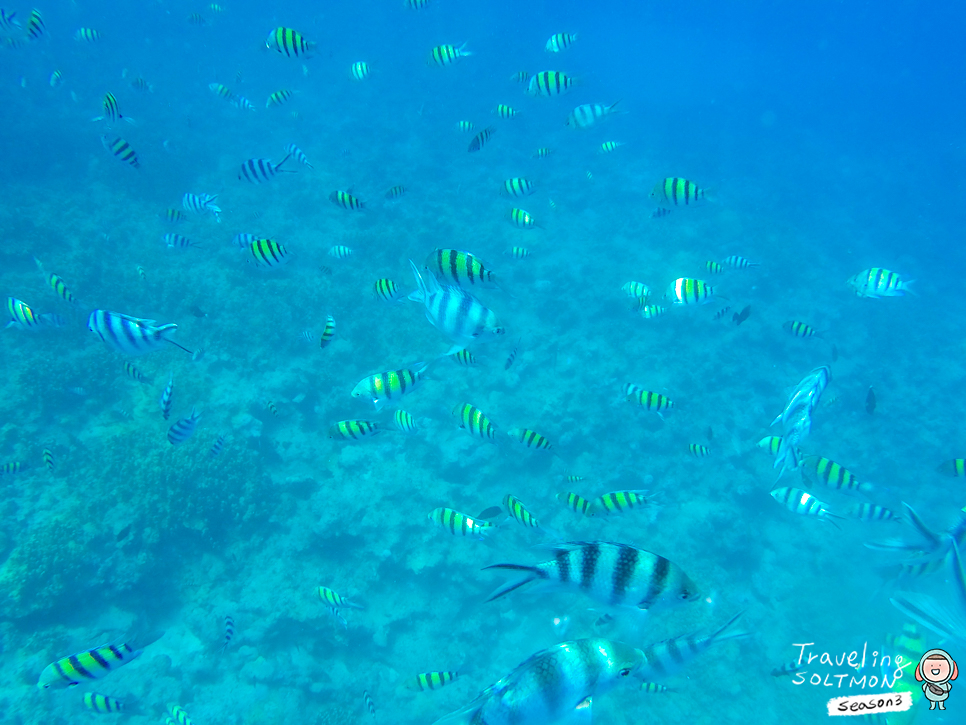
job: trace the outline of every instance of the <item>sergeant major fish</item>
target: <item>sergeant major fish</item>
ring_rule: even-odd
[[[355,385],[351,393],[352,397],[367,397],[372,400],[376,410],[380,410],[388,401],[399,398],[411,391],[419,384],[427,368],[427,363],[417,363],[410,368],[388,371],[368,376]]]
[[[441,287],[435,278],[430,275],[424,280],[415,264],[410,260],[411,267],[418,289],[409,295],[409,299],[424,303],[426,317],[434,326],[460,347],[464,347],[472,342],[481,342],[505,334],[505,329],[500,326],[496,315],[473,296],[459,287],[453,286]]]
[[[154,320],[139,318],[106,310],[93,310],[88,319],[88,329],[96,334],[107,344],[120,352],[131,355],[140,355],[160,349],[167,342],[191,354],[191,352],[168,337],[178,329],[175,323],[156,325]]]
[[[128,643],[104,645],[62,658],[48,665],[41,674],[37,685],[39,689],[61,689],[75,686],[84,681],[90,681],[103,677],[113,670],[132,661],[142,654],[142,650],[133,643]]]

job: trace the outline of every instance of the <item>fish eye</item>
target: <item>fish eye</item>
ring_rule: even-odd
[[[631,673],[631,669],[629,668],[624,668],[620,670],[619,675],[622,677],[626,677],[630,675]]]

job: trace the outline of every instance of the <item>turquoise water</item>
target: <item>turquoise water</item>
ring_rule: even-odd
[[[921,541],[909,524],[797,516],[767,495],[777,486],[803,487],[840,516],[853,502],[874,502],[903,516],[906,501],[939,533],[959,520],[962,480],[937,473],[939,463],[962,455],[962,348],[961,59],[951,58],[957,18],[923,14],[914,5],[823,4],[807,13],[750,3],[727,9],[703,3],[641,9],[607,5],[433,2],[418,10],[389,0],[318,8],[309,4],[155,3],[139,8],[60,2],[39,7],[47,32],[29,41],[22,26],[0,30],[0,151],[4,159],[0,291],[63,321],[1,332],[0,464],[21,464],[2,476],[0,707],[9,723],[76,723],[100,718],[162,723],[174,702],[197,723],[367,723],[366,691],[380,720],[430,723],[460,708],[535,652],[564,640],[600,635],[639,646],[718,627],[740,611],[743,637],[718,644],[663,682],[669,694],[644,694],[630,684],[594,698],[595,722],[820,722],[830,697],[887,689],[830,688],[770,675],[812,642],[814,652],[900,651],[890,640],[912,621],[888,601],[896,588],[953,600],[951,566],[895,583],[891,569],[908,554],[870,550],[867,542]],[[702,590],[696,602],[645,614],[564,591],[485,600],[506,578],[485,565],[544,561],[552,541],[617,541],[661,554],[683,568]],[[470,347],[480,364],[466,368],[445,357],[453,343],[427,320],[420,302],[375,300],[373,283],[390,277],[406,295],[416,287],[409,267],[438,247],[471,251],[498,275],[500,288],[467,288],[498,316],[506,334]],[[787,471],[777,484],[771,457],[756,446],[800,379],[819,365],[830,365],[833,379],[813,412],[803,452],[837,461],[874,489],[850,496]],[[69,654],[162,633],[132,665],[67,690],[37,690],[43,668]],[[114,351],[86,328],[94,308],[178,325],[173,344],[136,358]],[[392,413],[349,395],[361,378],[429,361],[428,377],[399,404],[418,421],[413,435],[392,430]],[[484,540],[453,535],[427,520],[437,506],[477,515],[513,493],[550,533],[495,516]],[[555,496],[647,489],[649,504],[618,515],[581,517]],[[652,189],[664,177],[685,177],[709,192],[706,202],[653,219]],[[845,280],[873,266],[896,271],[916,295],[860,299]],[[246,158],[282,160],[291,142],[311,161],[256,186],[236,178]],[[258,268],[231,240],[238,232],[274,239],[290,256],[278,269]],[[577,83],[561,98],[532,98],[513,74],[565,70]],[[706,279],[715,289],[707,305],[671,305],[663,291],[678,276]],[[461,431],[451,410],[464,402],[480,407],[497,431],[495,445]],[[264,45],[276,26],[292,27],[317,46],[310,57],[289,58]],[[628,382],[671,398],[676,408],[663,418],[624,400]],[[630,280],[646,283],[667,313],[646,321],[620,287]],[[576,105],[619,102],[618,112],[580,131],[564,123]],[[371,420],[387,430],[356,442],[330,439],[329,427],[343,419]],[[403,685],[419,672],[458,669],[460,678],[439,692],[409,692]],[[888,722],[953,722],[961,705],[955,682],[947,713],[922,714],[924,702]],[[93,714],[81,701],[89,690],[124,700],[126,714]],[[444,68],[427,63],[433,45],[464,43],[471,54]],[[553,453],[529,450],[505,434],[513,428],[534,429],[554,443]],[[165,436],[196,405],[203,414],[193,437],[174,447]],[[221,218],[183,210],[184,193],[217,195]],[[319,600],[322,585],[365,607],[340,610],[346,627]],[[103,148],[101,137],[125,139],[138,154],[136,170]],[[710,274],[705,263],[738,254],[759,266]],[[536,182],[533,195],[514,200],[500,190],[512,176]],[[334,190],[351,190],[367,207],[355,212],[329,202]],[[578,33],[573,47],[552,55],[543,46],[557,32]],[[107,92],[133,122],[99,120]],[[786,320],[807,322],[822,335],[801,340],[782,330]],[[966,650],[917,624],[924,647]],[[208,89],[219,82],[256,107],[240,109]],[[506,217],[512,207],[527,209],[539,227],[518,229]],[[174,381],[171,418],[164,420],[158,402],[170,374]],[[58,299],[44,273],[62,276],[76,301]],[[466,152],[474,134],[492,125],[496,132],[478,153]],[[296,92],[285,104],[266,108],[265,98],[283,88]],[[167,248],[166,233],[185,235],[193,247]],[[73,39],[82,26],[101,33],[94,44]],[[319,345],[329,315],[337,322],[332,343]],[[150,382],[131,380],[123,363],[132,361]],[[349,73],[356,60],[372,67],[364,81]],[[512,105],[519,115],[500,119],[496,104]],[[343,260],[327,253],[336,244],[354,250]],[[225,648],[225,616],[234,618],[234,636]],[[807,675],[850,671],[814,664]],[[10,6],[23,27],[32,8]],[[690,443],[710,448],[707,458],[689,455]],[[165,221],[168,208],[184,211],[184,222]],[[738,326],[731,316],[750,305],[750,317]]]

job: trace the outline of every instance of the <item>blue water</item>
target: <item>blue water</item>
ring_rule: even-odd
[[[739,611],[745,637],[717,644],[667,680],[668,694],[643,694],[630,684],[594,698],[595,722],[819,723],[830,697],[886,690],[826,687],[770,675],[812,642],[814,652],[899,651],[892,639],[906,623],[918,626],[923,646],[964,656],[965,631],[947,641],[892,607],[894,590],[920,592],[955,604],[950,554],[935,572],[895,582],[894,568],[908,556],[938,558],[906,522],[829,521],[784,510],[767,494],[779,486],[803,487],[837,514],[864,500],[905,516],[903,501],[940,533],[960,519],[962,481],[936,472],[941,462],[962,456],[963,171],[961,11],[912,3],[719,4],[515,3],[434,0],[418,11],[391,0],[343,4],[227,2],[218,13],[201,1],[127,4],[43,3],[44,36],[29,42],[18,28],[0,29],[0,155],[5,169],[0,217],[0,292],[64,323],[0,331],[0,484],[0,646],[0,713],[14,723],[77,723],[99,717],[162,723],[174,702],[197,723],[366,723],[368,691],[380,722],[429,723],[463,706],[535,652],[567,639],[601,636],[642,646],[694,631],[711,632]],[[624,542],[662,555],[683,568],[702,590],[699,601],[645,615],[564,591],[484,600],[503,580],[484,565],[543,561],[553,539]],[[406,294],[415,287],[409,265],[438,247],[471,251],[497,274],[499,289],[470,288],[507,329],[499,340],[472,346],[476,368],[446,359],[451,343],[411,300],[386,305],[371,294],[376,279],[392,278]],[[787,471],[778,482],[768,454],[756,448],[798,381],[819,364],[833,369],[802,451],[839,462],[874,490],[851,496]],[[154,639],[137,661],[97,681],[57,692],[35,686],[46,664],[105,643]],[[179,325],[172,345],[133,359],[111,349],[85,328],[95,307]],[[414,435],[391,430],[395,404],[382,412],[349,394],[362,377],[430,361],[427,379],[400,402],[418,421]],[[426,518],[441,505],[475,516],[511,493],[522,500],[550,534],[498,517],[484,541],[452,535]],[[650,505],[617,515],[582,517],[562,507],[555,494],[647,489]],[[655,219],[651,190],[663,177],[685,177],[707,190],[710,201]],[[876,299],[856,297],[845,280],[873,266],[895,271],[916,294]],[[573,75],[576,87],[560,98],[530,98],[512,75],[550,69]],[[254,186],[236,178],[246,158],[282,160],[289,142],[303,150],[314,169],[289,160],[269,182]],[[261,269],[230,240],[240,232],[277,240],[290,257],[279,269]],[[715,287],[708,305],[670,305],[663,291],[677,277],[700,277]],[[480,407],[496,427],[496,445],[461,431],[451,411],[464,402]],[[311,57],[287,58],[264,44],[276,26],[292,27],[317,46]],[[223,212],[163,221],[187,193],[216,195]],[[618,112],[581,131],[564,123],[578,104],[618,102]],[[459,670],[459,679],[440,692],[413,693],[403,687],[417,672]],[[947,712],[922,715],[924,701],[887,722],[962,722],[955,682]],[[330,425],[365,418],[389,430],[356,442],[330,439]],[[624,400],[628,382],[675,402],[665,419]],[[643,320],[621,285],[645,282],[667,314]],[[81,701],[88,690],[123,699],[128,715],[91,714]],[[203,415],[194,436],[175,448],[165,434],[197,404]],[[530,451],[505,434],[516,427],[537,430],[554,444],[554,454]],[[465,43],[470,55],[443,69],[427,63],[433,45]],[[364,607],[331,614],[316,593],[323,584]],[[101,139],[124,138],[137,153],[139,169],[111,156]],[[711,275],[705,264],[738,254],[759,266]],[[65,280],[77,302],[58,299],[33,260]],[[537,191],[519,200],[500,193],[511,176],[531,179]],[[130,121],[95,120],[109,91]],[[328,201],[334,190],[350,190],[367,208],[351,212]],[[555,56],[543,46],[557,32],[578,33],[574,45]],[[512,206],[529,210],[539,228],[516,229],[506,217]],[[801,340],[782,330],[786,320],[805,321],[822,335]],[[208,89],[219,82],[256,107],[240,110]],[[915,554],[874,551],[866,542],[912,542]],[[170,373],[176,386],[170,420],[157,404]],[[472,135],[491,125],[496,132],[479,153],[466,152]],[[169,231],[189,237],[194,247],[169,250],[161,239]],[[266,109],[265,98],[283,88],[296,92],[287,103]],[[329,346],[318,344],[329,314],[338,326]],[[74,41],[80,27],[98,30],[98,43]],[[356,60],[372,67],[365,81],[349,75]],[[25,26],[31,6],[4,5]],[[852,671],[814,664],[806,676]],[[149,382],[126,376],[124,362],[133,362]],[[224,617],[233,617],[235,633],[225,648]],[[710,448],[706,459],[689,456],[690,443]],[[345,260],[327,253],[336,244],[354,250]],[[511,120],[497,117],[497,103],[519,111]]]

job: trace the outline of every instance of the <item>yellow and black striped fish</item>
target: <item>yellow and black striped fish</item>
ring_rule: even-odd
[[[462,349],[447,356],[459,365],[467,367],[472,367],[477,366],[478,362],[474,355],[468,350]]]
[[[723,266],[719,263],[712,260],[708,260],[705,265],[708,272],[712,274],[720,274],[724,272]]]
[[[266,108],[269,108],[273,106],[281,106],[294,96],[295,92],[289,89],[281,89],[270,94],[266,101]]]
[[[506,494],[503,500],[503,505],[509,516],[524,526],[535,528],[539,528],[540,526],[538,521],[519,499],[510,494]]]
[[[353,254],[353,250],[345,245],[333,245],[327,252],[328,256],[338,259],[345,259],[349,257]]]
[[[318,591],[319,597],[323,602],[336,609],[345,608],[361,608],[361,606],[353,603],[329,587],[323,586],[319,586]]]
[[[480,151],[493,135],[495,132],[495,127],[490,126],[482,130],[476,134],[470,143],[468,149],[470,153]]]
[[[601,514],[607,515],[620,513],[633,508],[647,506],[648,502],[645,490],[623,490],[606,493],[591,502],[590,511],[587,515],[595,516]]]
[[[492,524],[486,521],[479,520],[447,507],[439,507],[430,512],[428,517],[431,522],[447,530],[453,535],[483,537],[490,529],[494,528]]]
[[[141,654],[141,650],[136,649],[128,643],[114,645],[105,645],[65,657],[47,666],[41,674],[38,683],[39,689],[60,689],[76,685],[81,682],[99,679],[115,669],[134,660]]]
[[[526,91],[528,95],[538,97],[553,97],[565,94],[575,85],[575,80],[571,77],[564,73],[559,71],[542,71],[537,73],[530,79]]]
[[[421,362],[415,364],[410,368],[388,371],[368,376],[355,385],[351,393],[352,397],[366,397],[371,399],[376,409],[381,409],[387,401],[400,398],[417,387],[423,378],[427,365]]]
[[[873,267],[857,274],[850,278],[847,283],[859,297],[865,297],[872,298],[904,296],[907,292],[911,292],[910,286],[914,280],[904,281],[896,272],[882,268]]]
[[[79,42],[95,43],[102,38],[100,32],[95,29],[85,27],[81,27],[74,33],[74,39]]]
[[[564,504],[568,508],[577,513],[587,516],[592,515],[592,502],[575,493],[569,492],[561,492],[556,495],[557,500]]]
[[[508,213],[508,217],[512,224],[513,224],[519,228],[527,229],[531,229],[537,226],[536,222],[530,213],[525,210],[518,208],[512,208]]]
[[[186,215],[180,210],[172,208],[167,208],[163,213],[164,220],[173,223],[178,223],[182,222],[186,219]]]
[[[140,383],[149,384],[151,383],[150,379],[146,376],[134,365],[129,361],[125,361],[123,365],[123,369],[126,375],[132,379]]]
[[[42,319],[28,304],[14,297],[7,297],[7,309],[10,316],[10,321],[7,326],[19,327],[24,330],[38,330],[42,325]]]
[[[651,291],[647,284],[636,281],[630,281],[621,286],[621,290],[629,297],[639,299],[646,299],[651,295]]]
[[[0,465],[0,476],[20,473],[24,466],[19,462],[8,462]]]
[[[109,141],[107,136],[102,136],[102,142],[106,149],[118,159],[127,163],[134,168],[139,168],[140,164],[137,154],[127,141],[119,137]]]
[[[463,132],[467,132],[471,131],[474,127],[473,122],[466,120],[459,120],[456,125],[457,130]]]
[[[711,455],[711,450],[706,446],[696,443],[692,443],[687,447],[691,455],[696,458],[706,457]]]
[[[328,438],[333,439],[356,440],[366,437],[370,437],[379,433],[382,429],[377,423],[364,420],[344,420],[336,423],[331,426],[328,431]]]
[[[459,404],[453,409],[452,414],[459,422],[459,426],[468,432],[472,436],[493,442],[496,440],[496,430],[487,417],[480,409],[468,403]]]
[[[401,409],[395,411],[393,415],[393,423],[396,429],[404,433],[413,433],[417,431],[417,423],[414,417],[406,411]]]
[[[120,712],[124,709],[124,704],[115,698],[108,696],[92,692],[86,692],[83,697],[83,703],[88,709],[100,714]]]
[[[693,182],[686,179],[674,177],[667,177],[656,184],[649,196],[658,203],[663,205],[670,204],[674,206],[689,206],[697,204],[706,200],[706,193]]]
[[[228,87],[223,84],[215,82],[211,82],[208,87],[215,95],[227,101],[232,101],[235,97],[233,92]]]
[[[956,458],[945,461],[938,467],[938,471],[943,474],[950,477],[966,477],[966,459],[962,458]]]
[[[640,389],[632,385],[625,386],[625,398],[628,402],[632,402],[636,403],[646,410],[653,412],[662,413],[668,412],[674,408],[674,403],[670,399],[663,395],[653,392]]]
[[[336,323],[332,315],[328,315],[327,317],[325,326],[321,336],[320,344],[320,348],[324,348],[330,343],[334,336],[336,331]]]
[[[39,259],[33,258],[38,268],[45,277],[47,284],[58,296],[66,302],[73,304],[77,300],[70,291],[64,280],[60,276],[53,273],[46,273]]]
[[[508,436],[517,441],[532,449],[539,450],[549,450],[554,447],[545,436],[534,431],[524,428],[513,428],[507,431]]]
[[[782,329],[794,336],[804,338],[810,337],[818,335],[817,331],[809,325],[803,322],[793,320],[782,323]]]
[[[443,249],[437,248],[427,256],[424,264],[440,281],[450,281],[461,286],[465,284],[496,287],[497,283],[496,276],[475,256],[469,252],[452,249]]]
[[[34,8],[29,15],[25,30],[25,33],[30,40],[37,40],[46,34],[46,27],[41,12]]]
[[[371,67],[364,61],[353,62],[350,68],[350,75],[356,80],[365,80],[371,73]]]
[[[55,463],[53,454],[48,448],[44,448],[42,452],[42,459],[47,470],[52,473],[55,467]]]
[[[759,448],[768,452],[772,455],[777,455],[782,443],[782,436],[767,436],[761,439],[756,445]]]
[[[431,672],[421,673],[405,681],[404,686],[407,690],[418,691],[436,690],[454,681],[458,678],[458,672],[454,671],[433,671]]]
[[[619,147],[625,145],[625,142],[617,141],[606,141],[601,143],[600,148],[600,153],[604,154],[613,152],[615,150]]]
[[[249,244],[249,250],[251,257],[249,261],[256,266],[268,268],[277,267],[287,262],[290,258],[285,248],[280,244],[271,239],[257,239]]]
[[[504,192],[508,195],[514,197],[522,197],[530,195],[534,193],[536,185],[527,179],[522,177],[513,177],[503,181],[502,187]]]
[[[387,302],[397,302],[404,296],[403,292],[397,284],[393,280],[386,278],[381,278],[374,283],[373,288],[373,295],[378,299]]]
[[[821,483],[830,488],[846,491],[857,491],[865,493],[871,492],[873,488],[870,483],[860,483],[853,473],[839,464],[825,457],[812,455],[806,456],[802,464],[803,471],[807,472]]]
[[[703,280],[692,278],[678,278],[669,285],[665,293],[664,298],[677,305],[684,305],[705,304],[711,301],[715,289]]]
[[[291,57],[311,56],[315,48],[315,43],[304,39],[302,35],[293,29],[282,27],[276,27],[268,36],[266,43],[266,48],[275,50],[281,54]]]
[[[512,75],[510,79],[519,83],[527,83],[530,77],[530,73],[525,70],[520,70]]]
[[[470,52],[465,50],[466,42],[458,47],[450,44],[445,44],[434,47],[431,52],[428,62],[432,63],[440,67],[448,66],[454,63],[462,57],[472,55]]]
[[[892,511],[879,505],[868,502],[859,502],[849,507],[845,512],[847,516],[866,522],[876,521],[899,520],[901,518]]]
[[[401,185],[396,185],[387,190],[385,194],[385,198],[390,199],[397,199],[406,194],[407,190],[405,186]]]
[[[554,153],[552,149],[548,147],[540,147],[533,153],[532,158],[545,158]]]
[[[525,259],[532,255],[528,248],[517,246],[511,247],[509,254],[512,258],[520,260],[521,259]]]
[[[655,305],[644,304],[644,305],[640,307],[640,314],[645,319],[653,319],[666,314],[667,308]]]
[[[166,722],[173,723],[173,725],[193,725],[192,721],[183,707],[175,703],[168,703],[168,712],[170,716]]]
[[[498,104],[495,110],[496,114],[502,119],[507,120],[518,115],[518,111],[510,106],[505,104]]]
[[[578,33],[557,33],[550,37],[546,42],[545,49],[548,52],[558,53],[565,49],[570,47],[577,39]]]
[[[120,113],[118,101],[113,94],[109,92],[105,94],[103,101],[104,116],[101,118],[105,118],[112,123],[116,123],[119,119],[123,119],[125,117]]]
[[[345,209],[358,211],[365,207],[365,203],[353,195],[349,191],[337,190],[331,193],[328,198],[332,203]]]

